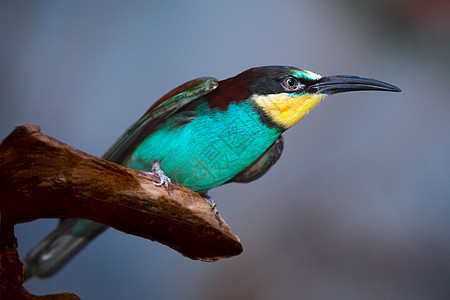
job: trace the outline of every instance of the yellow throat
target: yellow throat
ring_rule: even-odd
[[[298,94],[280,93],[281,94],[259,95],[254,95],[252,98],[259,107],[269,116],[272,121],[286,129],[291,127],[308,114],[310,110],[317,106],[325,96],[324,94],[309,94],[307,93],[299,95]]]

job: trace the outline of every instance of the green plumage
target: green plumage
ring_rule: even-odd
[[[205,191],[222,184],[228,181],[260,157],[283,132],[278,128],[269,126],[261,122],[259,113],[254,109],[249,101],[244,101],[230,104],[225,112],[216,108],[210,109],[206,103],[200,105],[191,111],[173,115],[168,119],[166,124],[159,128],[139,145],[127,166],[136,169],[150,171],[153,163],[156,159],[161,162],[161,167],[169,178],[182,185],[197,191]],[[196,116],[185,124],[178,120],[189,119],[191,115]]]

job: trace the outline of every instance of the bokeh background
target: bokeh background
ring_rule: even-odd
[[[323,74],[348,74],[372,77],[398,85],[404,90],[401,94],[365,92],[343,94],[330,97],[297,125],[285,133],[285,150],[281,159],[266,176],[250,184],[231,184],[211,191],[221,213],[244,244],[244,251],[240,256],[211,263],[193,261],[162,245],[110,229],[74,259],[58,275],[43,281],[34,279],[24,284],[32,293],[41,294],[70,291],[85,299],[450,299],[450,30],[448,1],[369,1],[294,0],[222,1],[6,1],[0,1],[0,139],[5,137],[17,126],[25,123],[41,125],[43,132],[91,154],[100,156],[154,101],[174,87],[196,77],[207,75],[225,79],[253,66],[278,64],[298,66]],[[55,226],[57,220],[41,220],[15,227],[22,257]]]

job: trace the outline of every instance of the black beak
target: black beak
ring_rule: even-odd
[[[315,83],[311,85],[307,88],[308,92],[313,93],[320,93],[329,95],[339,93],[354,91],[375,90],[380,91],[401,92],[401,89],[393,85],[380,81],[373,79],[360,77],[356,76],[342,75],[336,75],[332,76],[325,76],[321,78]]]

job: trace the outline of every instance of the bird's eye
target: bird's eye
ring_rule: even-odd
[[[302,86],[299,81],[295,78],[291,77],[288,77],[284,79],[282,83],[284,89],[288,91],[297,91]]]

